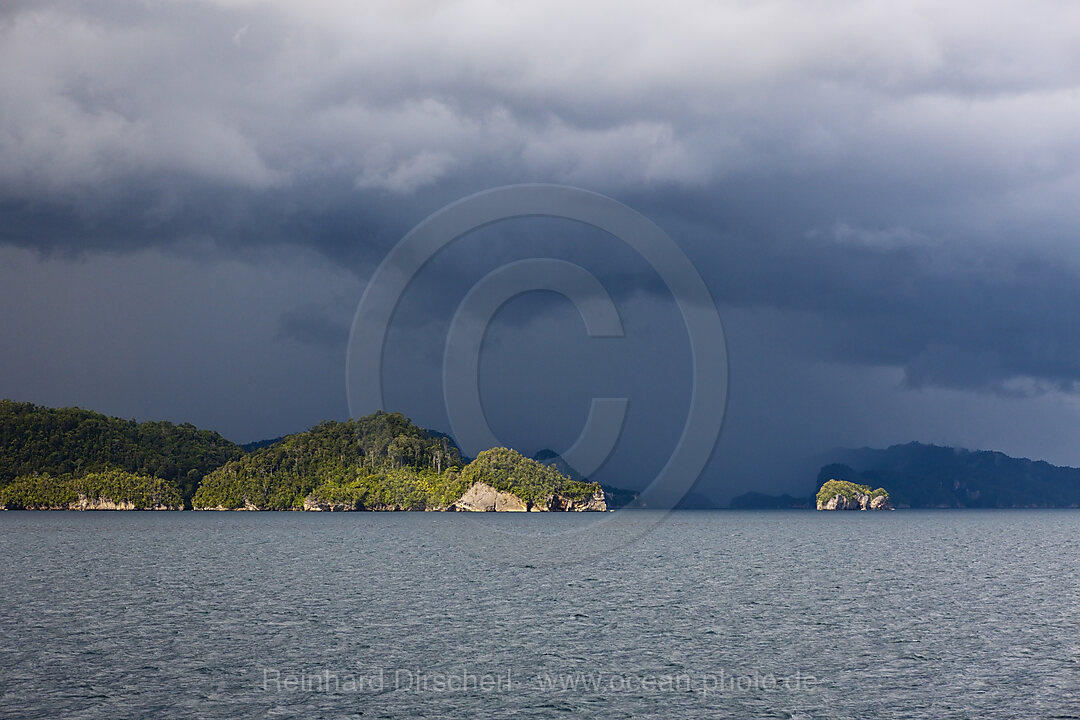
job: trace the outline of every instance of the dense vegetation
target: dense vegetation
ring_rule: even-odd
[[[395,469],[368,474],[361,473],[355,480],[346,483],[324,482],[312,491],[310,498],[314,502],[346,509],[384,509],[417,510],[446,508],[461,496],[468,487],[462,485],[459,469],[455,467],[438,474],[431,470]]]
[[[62,509],[74,505],[82,500],[92,503],[100,501],[111,502],[119,505],[129,503],[136,509],[181,508],[183,503],[180,491],[175,482],[159,478],[131,473],[116,468],[77,476],[69,474],[56,476],[46,473],[21,476],[0,488],[0,507],[7,509]]]
[[[871,500],[881,496],[888,498],[890,494],[882,488],[871,490],[870,486],[851,482],[846,480],[828,479],[823,483],[816,496],[817,506],[822,506],[836,496],[840,496],[850,500],[857,500],[860,495],[868,496]]]
[[[547,501],[554,493],[570,500],[585,500],[601,489],[599,484],[572,480],[559,472],[556,468],[525,457],[513,450],[505,448],[494,448],[480,453],[477,458],[464,468],[461,474],[462,484],[466,488],[479,481],[484,482],[501,491],[510,492],[530,504]]]
[[[137,423],[75,408],[53,409],[0,400],[0,506],[12,508],[59,508],[107,502],[138,507],[181,506],[187,501],[200,508],[298,509],[307,504],[336,509],[444,509],[453,503],[478,479],[535,504],[558,494],[569,500],[584,500],[599,490],[599,485],[571,480],[556,469],[501,447],[485,453],[464,469],[459,451],[448,436],[424,430],[400,414],[380,412],[356,420],[323,423],[306,432],[263,443],[251,443],[251,453],[212,432],[164,422]]]
[[[974,451],[915,443],[880,449],[863,449],[836,453],[843,463],[825,466],[819,475],[819,483],[828,478],[846,479],[861,484],[882,485],[889,488],[894,505],[917,507],[960,507],[983,508],[1022,507],[1075,507],[1080,505],[1080,469],[1053,466],[1045,462],[1010,457],[998,452]]]
[[[324,422],[308,431],[291,436],[229,463],[207,475],[194,496],[193,506],[203,508],[223,508],[294,509],[302,507],[306,499],[358,508],[391,507],[410,509],[449,504],[462,493],[449,497],[460,485],[461,454],[448,437],[425,431],[399,413],[379,412],[356,420]]]
[[[242,449],[214,432],[199,429],[188,423],[177,425],[167,422],[150,422],[138,423],[77,408],[54,409],[0,399],[0,487],[20,476],[38,474],[79,476],[112,468],[174,482],[185,499],[190,499],[203,476],[215,468],[243,455]]]
[[[485,451],[463,469],[459,452],[447,436],[423,430],[400,414],[380,412],[354,421],[322,423],[309,431],[289,437],[215,470],[206,477],[194,497],[195,508],[249,508],[279,510],[304,508],[305,503],[338,509],[397,509],[406,510],[443,509],[454,503],[474,483],[480,480],[531,503],[549,500],[555,493],[573,501],[587,499],[600,489],[599,484],[574,481],[550,467],[504,447]]]

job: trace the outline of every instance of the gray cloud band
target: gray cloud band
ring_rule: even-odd
[[[599,194],[568,186],[530,184],[495,188],[457,201],[432,214],[413,229],[391,250],[372,276],[356,310],[348,345],[346,379],[350,413],[355,417],[383,408],[382,363],[386,335],[397,305],[415,276],[440,250],[467,233],[506,219],[541,216],[574,220],[603,230],[626,243],[649,263],[671,291],[688,330],[692,359],[691,398],[687,418],[677,445],[666,464],[639,497],[638,504],[651,509],[672,509],[693,486],[711,455],[722,427],[728,392],[727,346],[717,307],[700,275],[680,248],[653,222],[620,202]],[[490,273],[472,288],[457,310],[448,333],[444,359],[444,396],[455,437],[469,455],[498,444],[483,414],[477,387],[480,345],[488,322],[502,304],[516,295],[536,289],[562,293],[576,305],[591,336],[622,336],[622,325],[613,302],[596,278],[577,265],[552,259],[533,259],[512,263]],[[626,416],[626,398],[594,398],[585,430],[564,456],[570,465],[586,476],[601,466],[613,449]]]

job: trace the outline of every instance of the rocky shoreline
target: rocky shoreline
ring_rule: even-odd
[[[816,510],[832,511],[837,510],[893,510],[888,493],[884,488],[878,488],[872,491],[868,485],[862,485],[842,480],[830,479],[823,484],[816,497]]]
[[[413,508],[381,504],[370,506],[323,502],[309,496],[296,511],[319,512],[548,512],[605,512],[609,511],[607,494],[600,488],[592,495],[581,500],[554,493],[536,502],[528,502],[512,493],[499,490],[484,482],[476,482],[456,501],[447,507]],[[130,503],[115,503],[111,501],[98,501],[97,505],[81,502],[77,508],[74,502],[71,507],[44,507],[24,508],[34,510],[134,510],[139,509],[182,510],[178,507],[137,508]],[[220,511],[225,512],[268,511],[246,502],[243,507],[229,508],[222,506],[192,508],[197,511]]]
[[[79,495],[78,499],[69,503],[53,504],[39,504],[16,508],[0,507],[0,510],[57,511],[134,511],[138,510],[149,511],[183,511],[183,506],[157,504],[145,506],[139,506],[133,502],[125,500],[116,501],[108,498],[89,498],[84,495]]]
[[[460,499],[446,509],[451,511],[480,512],[603,512],[608,510],[607,502],[604,492],[599,489],[590,497],[580,500],[566,497],[555,493],[536,502],[528,502],[509,492],[500,491],[484,482],[476,482],[464,493]]]

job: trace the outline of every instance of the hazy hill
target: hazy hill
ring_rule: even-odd
[[[885,488],[894,506],[922,508],[1053,508],[1080,507],[1080,469],[1052,465],[1046,462],[1012,457],[995,451],[975,451],[913,442],[884,449],[863,448],[833,450],[826,456],[833,461],[822,467],[813,483],[807,483],[805,496],[775,495],[751,492],[733,498],[729,507],[744,509],[806,508],[815,506],[814,495],[825,482],[832,479]]]
[[[818,484],[832,478],[883,487],[889,491],[895,505],[917,507],[966,507],[975,508],[1034,507],[1080,507],[1080,469],[1052,465],[1046,462],[1012,457],[994,451],[974,451],[912,442],[904,445],[895,445],[883,450],[866,448],[836,452],[837,463],[824,466],[818,476]]]
[[[266,439],[244,443],[240,446],[246,453],[250,453],[281,441],[285,436],[280,436],[274,438]]]
[[[751,491],[735,497],[730,502],[730,507],[734,509],[804,509],[810,507],[809,499],[803,497],[797,498],[788,494],[774,495]]]

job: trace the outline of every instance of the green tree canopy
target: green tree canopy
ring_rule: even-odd
[[[177,425],[167,422],[138,422],[108,416],[78,408],[47,408],[28,403],[0,400],[0,485],[9,483],[19,476],[42,473],[77,476],[112,468],[173,481],[186,499],[190,497],[205,474],[227,462],[243,455],[243,449],[214,432],[200,429],[188,423]]]
[[[109,469],[78,476],[68,474],[56,476],[46,473],[21,476],[0,488],[0,507],[8,509],[44,509],[65,508],[76,503],[81,499],[91,503],[106,502],[118,505],[131,504],[135,509],[180,508],[183,502],[179,488],[174,481],[131,473],[117,469]]]
[[[323,494],[350,498],[365,504],[395,500],[384,504],[410,506],[420,503],[420,477],[443,476],[461,466],[460,452],[448,437],[424,430],[399,413],[378,412],[355,420],[324,422],[305,432],[289,436],[277,443],[230,462],[206,476],[192,500],[196,507],[282,509],[297,508],[318,487]],[[396,493],[375,493],[391,486],[399,486]]]
[[[526,457],[511,449],[499,447],[481,452],[462,472],[462,483],[467,487],[478,481],[482,481],[501,491],[512,493],[528,503],[534,503],[558,494],[570,499],[579,500],[590,497],[600,489],[600,484],[574,481],[553,467]]]

